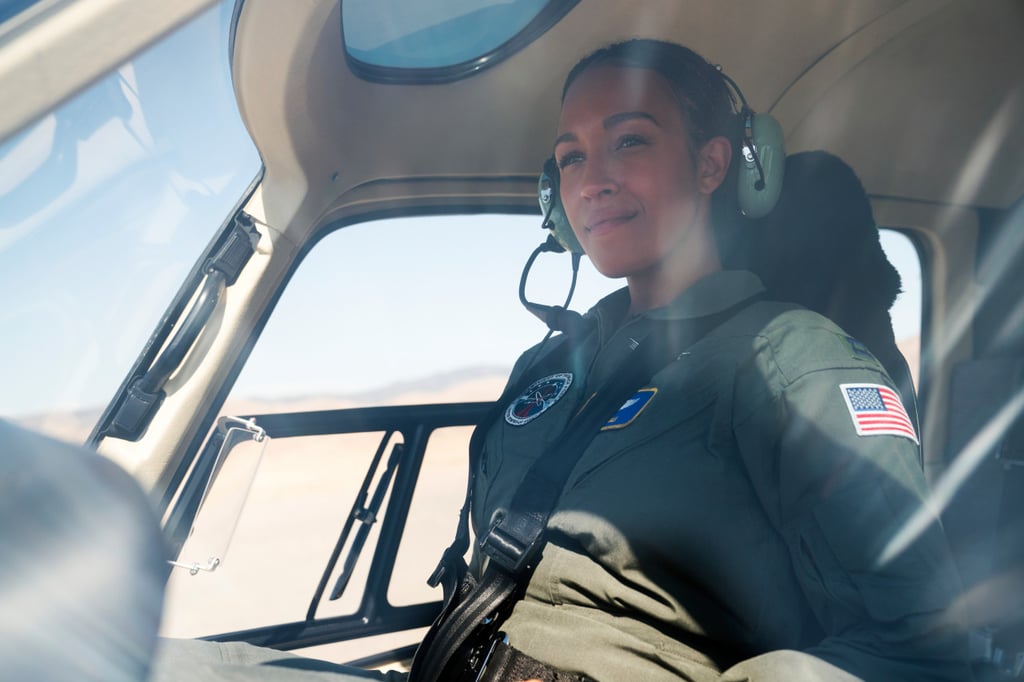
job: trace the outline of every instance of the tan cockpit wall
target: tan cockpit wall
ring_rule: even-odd
[[[728,10],[702,0],[586,0],[524,51],[467,79],[441,85],[386,85],[362,81],[349,70],[343,55],[338,0],[246,0],[237,27],[233,72],[241,113],[266,165],[262,186],[246,210],[259,219],[262,237],[257,254],[221,300],[216,322],[204,333],[187,366],[169,383],[167,400],[143,438],[135,443],[106,438],[100,448],[132,469],[147,487],[161,488],[194,436],[257,322],[274,297],[303,245],[333,225],[390,211],[431,207],[535,207],[536,175],[554,137],[563,76],[581,56],[606,43],[633,36],[660,37],[682,42],[718,61],[740,85],[754,109],[775,111],[784,127],[789,151],[826,148],[852,163],[872,196],[923,204],[947,204],[955,189],[954,171],[991,125],[991,111],[957,109],[955,92],[944,92],[934,68],[957,87],[970,89],[977,76],[956,66],[969,47],[1003,85],[978,87],[971,97],[1019,115],[1021,85],[1014,64],[1024,63],[1024,48],[1000,33],[998,23],[1014,17],[1019,5],[1011,0],[992,0],[980,19],[973,0],[909,0],[819,1],[796,12],[787,1],[750,0]],[[1005,207],[1022,185],[1018,166],[1024,133],[1012,129],[985,161],[1005,174],[990,173],[971,190],[968,203]],[[935,147],[935,133],[951,126],[958,134]],[[937,222],[888,222],[931,229]],[[931,63],[907,55],[923,48]],[[955,37],[964,25],[974,39]],[[1004,64],[1005,50],[1021,59]]]

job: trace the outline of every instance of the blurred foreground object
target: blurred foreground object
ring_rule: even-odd
[[[113,463],[88,450],[53,440],[0,421],[0,667],[6,680],[102,680],[106,682],[146,679],[154,650],[168,568],[161,533],[152,508],[136,481]]]

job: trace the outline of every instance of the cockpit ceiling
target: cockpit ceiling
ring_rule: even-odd
[[[302,3],[246,0],[238,27],[234,67],[242,114],[267,164],[266,190],[300,194],[322,214],[365,199],[370,187],[375,201],[416,201],[418,197],[479,197],[501,205],[530,202],[536,176],[554,137],[562,78],[576,60],[600,45],[636,35],[679,40],[723,65],[756,109],[773,111],[783,124],[789,151],[825,148],[852,163],[872,195],[932,202],[1005,208],[1024,192],[1024,70],[1024,5],[1016,0],[858,0],[818,0],[812,3],[760,0],[724,5],[700,0],[588,0],[579,4],[549,32],[506,61],[466,79],[441,85],[381,85],[360,80],[348,70],[343,54],[337,0]]]

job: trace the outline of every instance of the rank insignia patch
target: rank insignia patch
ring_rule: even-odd
[[[608,420],[601,430],[606,430],[624,428],[633,422],[646,407],[657,393],[658,388],[645,388],[638,391],[622,405],[613,417]]]
[[[887,386],[875,384],[842,384],[840,388],[852,418],[857,434],[861,436],[886,435],[893,435],[905,437],[919,443],[914,426],[907,413],[897,392]]]
[[[505,419],[508,424],[515,426],[522,426],[536,418],[551,407],[561,398],[572,383],[573,375],[569,373],[558,373],[538,380],[532,384],[518,397],[510,404],[505,413]]]
[[[853,357],[861,359],[874,360],[874,357],[866,345],[860,341],[850,336],[845,336],[846,339],[851,349]]]

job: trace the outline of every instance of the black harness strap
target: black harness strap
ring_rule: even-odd
[[[443,602],[446,607],[459,590],[468,570],[464,558],[469,546],[469,519],[472,493],[486,435],[493,422],[500,418],[509,400],[518,395],[534,380],[539,368],[554,364],[561,365],[571,350],[575,336],[571,334],[564,334],[554,339],[555,346],[547,351],[540,365],[530,367],[520,375],[519,381],[509,384],[475,428],[469,444],[469,469],[464,503],[460,511],[455,537],[452,543],[444,552],[437,566],[427,581],[430,587],[442,586]]]
[[[554,669],[511,647],[503,641],[499,641],[495,645],[488,658],[479,682],[500,682],[536,679],[546,682],[588,682],[588,678],[578,675]]]
[[[484,641],[489,635],[478,631],[480,624],[493,624],[495,629],[513,603],[511,598],[520,586],[520,579],[532,569],[538,556],[547,519],[571,470],[588,443],[635,389],[651,375],[648,362],[628,361],[620,364],[603,388],[581,410],[551,448],[535,461],[517,490],[507,513],[499,517],[479,543],[481,552],[491,560],[479,583],[466,598],[452,608],[446,608],[418,650],[413,662],[410,679],[417,681],[459,679],[462,675],[449,669],[450,662],[468,672],[474,670],[485,652],[467,650],[466,645],[475,633]],[[633,360],[638,348],[646,349],[647,345],[642,343],[635,348],[629,360]]]
[[[467,569],[462,558],[468,546],[468,500],[461,513],[459,535],[442,559],[442,563],[431,577],[434,585],[443,581],[446,589],[445,607],[418,649],[410,673],[410,682],[474,679],[489,650],[479,646],[490,642],[515,601],[512,597],[524,588],[541,552],[547,522],[572,471],[586,447],[604,425],[633,393],[661,369],[677,358],[687,348],[753,300],[749,299],[718,313],[683,322],[666,334],[653,334],[634,342],[633,351],[615,370],[605,383],[572,420],[555,442],[533,464],[518,487],[507,512],[497,517],[488,532],[480,539],[479,549],[490,561],[478,585],[463,586],[468,593],[455,600],[457,586],[449,586],[457,571],[464,577]],[[490,421],[481,424],[474,436],[478,447],[484,435],[477,436]],[[507,390],[495,408],[498,413],[512,391]],[[476,463],[471,461],[470,492]],[[462,537],[464,522],[466,537]]]

